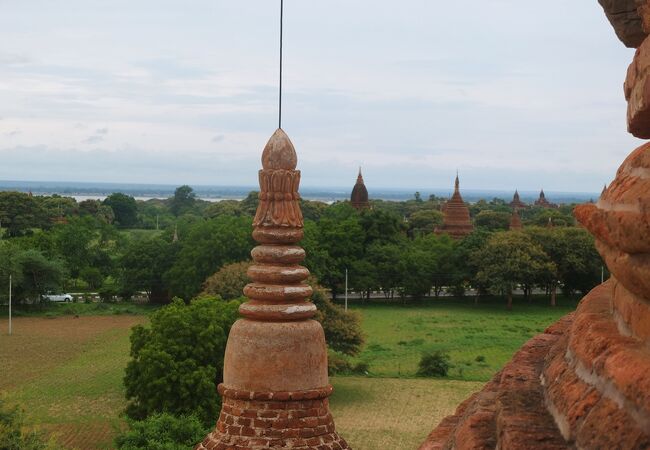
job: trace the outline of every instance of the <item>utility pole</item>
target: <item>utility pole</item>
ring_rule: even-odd
[[[348,309],[348,270],[346,267],[345,272],[345,311],[349,310]]]
[[[12,276],[10,273],[9,278],[9,335],[12,335]]]

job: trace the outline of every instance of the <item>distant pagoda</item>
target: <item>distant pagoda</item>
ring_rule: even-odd
[[[459,190],[459,179],[457,174],[455,181],[455,187],[453,195],[443,206],[443,226],[434,230],[438,234],[448,234],[455,239],[460,239],[470,234],[474,229],[471,221],[468,207],[465,204]]]
[[[527,207],[527,205],[520,200],[520,197],[517,189],[514,194],[513,199],[510,203],[510,207],[517,209],[522,209]]]
[[[539,198],[533,203],[537,206],[540,206],[546,208],[557,208],[557,205],[554,204],[550,202],[546,199],[544,191],[543,192],[543,188],[540,192]]]
[[[518,212],[518,209],[515,207],[513,210],[510,221],[509,228],[511,230],[520,230],[524,227],[523,226],[521,219]]]
[[[359,210],[368,209],[370,206],[369,201],[369,197],[368,192],[363,179],[361,169],[360,167],[356,183],[352,190],[351,197],[351,204],[355,209]]]

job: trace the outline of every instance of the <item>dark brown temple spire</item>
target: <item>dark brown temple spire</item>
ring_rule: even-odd
[[[369,195],[362,176],[361,167],[359,167],[359,171],[356,183],[352,190],[351,197],[351,205],[356,209],[360,210],[369,208]]]
[[[514,194],[513,196],[513,200],[510,202],[510,206],[515,209],[522,209],[526,207],[527,205],[520,200],[520,196],[517,189],[516,189]]]
[[[541,189],[539,196],[539,197],[534,203],[534,205],[539,206],[546,208],[557,208],[557,205],[548,201],[546,197],[543,189]]]

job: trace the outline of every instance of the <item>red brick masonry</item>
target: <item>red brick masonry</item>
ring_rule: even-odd
[[[475,394],[459,406],[455,414],[444,419],[421,446],[419,450],[460,449],[569,449],[573,448],[594,449],[650,449],[650,354],[644,342],[621,334],[612,307],[612,287],[617,281],[612,280],[592,290],[581,302],[576,312],[567,316],[525,344],[508,365],[489,382],[483,390]]]
[[[336,434],[332,416],[329,411],[328,397],[331,393],[331,386],[317,390],[294,392],[251,392],[226,389],[221,384],[218,389],[224,397],[222,411],[215,430],[196,448],[210,450],[276,448],[331,450],[349,449],[347,442]]]

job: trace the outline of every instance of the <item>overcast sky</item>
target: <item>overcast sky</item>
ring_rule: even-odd
[[[283,127],[296,145],[305,186],[352,186],[361,164],[367,186],[423,189],[451,187],[457,168],[465,188],[599,192],[627,154],[642,142],[627,135],[622,83],[633,53],[617,40],[596,0],[474,0],[453,2],[434,0],[285,0],[285,82]],[[13,180],[132,182],[171,184],[255,185],[263,146],[277,126],[279,0],[133,1],[74,1],[0,0],[0,179]]]

